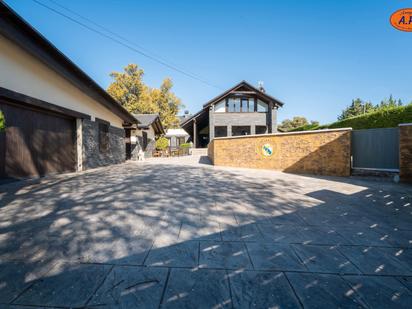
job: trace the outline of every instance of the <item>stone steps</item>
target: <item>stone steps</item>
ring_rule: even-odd
[[[193,148],[191,149],[191,153],[192,155],[201,156],[207,156],[208,152],[208,149],[206,148]]]

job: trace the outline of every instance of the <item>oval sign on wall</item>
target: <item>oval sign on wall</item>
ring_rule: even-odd
[[[271,144],[267,143],[262,146],[262,152],[263,156],[268,157],[272,156],[273,154],[273,148]]]
[[[408,32],[412,32],[412,8],[406,8],[398,10],[391,15],[390,20],[391,25],[395,28],[399,30]]]

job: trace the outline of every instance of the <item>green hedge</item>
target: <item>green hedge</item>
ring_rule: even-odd
[[[317,130],[319,129],[319,125],[315,124],[309,124],[302,126],[288,131],[288,132],[305,131],[313,130]]]
[[[412,123],[412,103],[410,105],[392,108],[389,108],[354,117],[332,123],[332,124],[318,126],[314,125],[308,125],[297,128],[290,131],[290,132],[327,129],[352,127],[355,130],[364,129],[397,127],[401,123]]]
[[[184,143],[180,145],[180,148],[191,148],[191,143]]]
[[[398,107],[385,109],[379,111],[366,114],[350,118],[330,124],[327,128],[338,128],[351,127],[355,130],[360,129],[383,128],[396,127],[402,123],[408,123],[412,122],[412,105]]]

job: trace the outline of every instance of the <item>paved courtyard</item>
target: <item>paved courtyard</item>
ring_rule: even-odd
[[[287,174],[272,171],[220,168],[207,165],[205,158],[156,159],[140,163],[129,163],[76,174],[53,177],[30,183],[16,183],[0,186],[0,308],[86,307],[91,308],[281,308],[412,308],[412,187],[384,182],[344,178],[312,177]]]

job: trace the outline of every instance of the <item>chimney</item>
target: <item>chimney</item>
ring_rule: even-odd
[[[265,90],[263,84],[264,86],[264,82],[263,81],[259,81],[258,83],[258,87],[259,91],[263,92],[264,94],[265,92]]]

